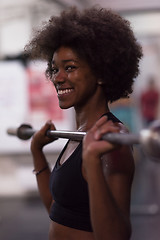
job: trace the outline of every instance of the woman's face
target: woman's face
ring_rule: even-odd
[[[59,106],[63,109],[73,107],[77,108],[82,107],[93,97],[96,92],[97,86],[97,80],[87,62],[79,58],[75,51],[68,47],[61,47],[54,53],[52,61],[52,80],[56,89],[58,98],[59,100]]]

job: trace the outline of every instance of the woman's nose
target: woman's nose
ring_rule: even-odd
[[[55,83],[64,82],[65,81],[66,75],[65,71],[61,70],[59,70],[53,77],[53,82]]]

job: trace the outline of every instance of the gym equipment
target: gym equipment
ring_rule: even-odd
[[[138,134],[128,133],[108,133],[104,135],[103,134],[102,140],[105,140],[115,144],[126,145],[140,144],[142,147],[145,153],[153,157],[154,158],[160,158],[160,121],[158,120],[157,120],[153,122],[148,129],[142,129]],[[86,134],[86,132],[76,132],[68,131],[54,130],[50,130],[48,131],[47,132],[47,136],[57,139],[58,138],[65,138],[77,141],[81,141]],[[31,138],[36,131],[29,125],[27,124],[23,124],[19,126],[21,127],[15,128],[9,128],[6,132],[10,135],[16,136],[19,138],[23,140],[27,140]]]

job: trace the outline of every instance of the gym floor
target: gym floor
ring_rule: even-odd
[[[132,226],[132,236],[131,240],[160,240],[160,213],[159,209],[160,205],[160,165],[156,162],[151,161],[143,156],[141,160],[136,163],[136,168],[132,192],[131,216]],[[38,194],[33,193],[26,197],[0,198],[0,240],[17,240],[21,239],[26,240],[48,240],[48,235],[49,219],[46,211],[39,198]]]

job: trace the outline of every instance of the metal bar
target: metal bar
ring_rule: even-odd
[[[80,132],[66,131],[54,130],[51,130],[47,131],[47,136],[55,138],[63,138],[77,141],[81,141],[86,134],[86,132]]]
[[[108,133],[104,135],[103,135],[102,139],[110,142],[115,144],[126,145],[140,144],[147,155],[151,156],[153,160],[155,160],[154,159],[159,161],[160,155],[160,121],[156,121],[149,129],[142,129],[138,134],[128,133]],[[48,130],[46,134],[50,137],[56,138],[65,138],[73,140],[81,141],[85,135],[87,133],[85,132],[74,132],[70,131]],[[23,140],[26,140],[30,138],[36,131],[32,129],[31,125],[23,124],[18,128],[17,129],[13,128],[9,128],[6,132],[10,135],[14,135]]]
[[[139,142],[139,136],[134,134],[120,133],[107,133],[102,136],[102,140],[104,140],[109,141],[109,142],[118,144],[127,145],[138,144]],[[86,132],[81,132],[63,131],[57,131],[59,130],[54,131],[50,130],[52,131],[48,131],[47,134],[49,137],[66,138],[68,139],[75,140],[79,141],[83,139],[83,138],[86,134]]]
[[[109,141],[109,142],[118,144],[127,145],[138,144],[139,142],[139,135],[134,134],[122,133],[108,133],[104,135],[103,134],[102,140],[104,140]],[[55,130],[51,130],[47,131],[47,136],[55,138],[64,138],[73,140],[77,141],[81,141],[86,134],[86,132],[79,132]],[[21,139],[26,140],[30,138],[36,131],[31,128],[27,128],[22,125],[23,126],[17,129],[11,128],[10,127],[7,131],[8,134],[17,136]]]
[[[140,143],[140,139],[139,134],[123,133],[106,133],[108,134],[104,134],[102,138],[104,140],[108,141],[112,143],[124,145],[129,145],[138,144]]]

